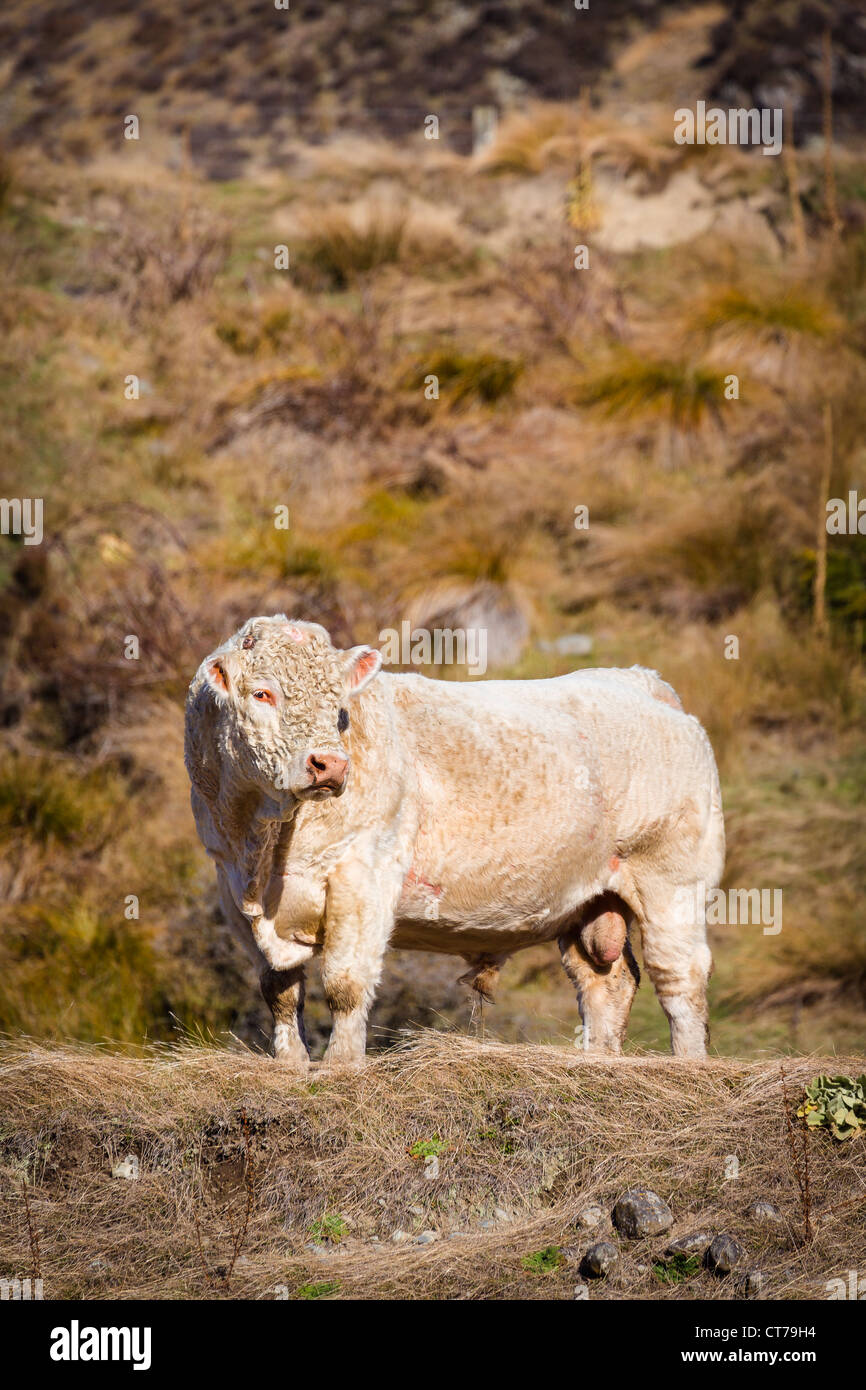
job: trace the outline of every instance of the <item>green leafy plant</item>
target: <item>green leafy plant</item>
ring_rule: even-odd
[[[798,1117],[804,1119],[809,1128],[828,1127],[833,1137],[839,1140],[851,1139],[866,1127],[866,1072],[855,1079],[842,1076],[819,1075],[813,1083],[805,1088],[805,1100],[797,1112]]]
[[[321,1242],[327,1241],[334,1244],[339,1243],[349,1231],[349,1225],[345,1218],[337,1213],[327,1213],[310,1224],[309,1231],[314,1241]]]
[[[521,1261],[523,1268],[533,1273],[544,1274],[551,1272],[565,1261],[565,1257],[560,1248],[552,1245],[523,1257]]]
[[[700,1270],[700,1261],[698,1257],[693,1255],[688,1255],[683,1252],[677,1252],[667,1260],[657,1260],[652,1267],[653,1274],[657,1281],[663,1284],[678,1284],[683,1282]]]
[[[443,1141],[438,1135],[434,1135],[431,1139],[418,1139],[406,1150],[413,1159],[425,1159],[439,1155],[445,1151],[448,1147],[447,1141]]]
[[[339,1279],[330,1281],[312,1282],[306,1283],[298,1288],[297,1293],[298,1298],[309,1301],[330,1296],[337,1293],[341,1287]]]

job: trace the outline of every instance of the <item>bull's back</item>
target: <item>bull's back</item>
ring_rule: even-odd
[[[515,933],[526,918],[536,916],[539,930],[573,908],[575,900],[600,890],[617,847],[624,841],[638,846],[681,808],[684,787],[706,783],[706,742],[700,727],[631,671],[596,670],[548,680],[471,683],[438,682],[415,676],[388,677],[405,744],[416,768],[421,809],[415,856],[397,915],[431,921],[431,934],[456,924],[469,927],[510,923]]]

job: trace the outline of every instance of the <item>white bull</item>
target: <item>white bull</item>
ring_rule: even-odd
[[[700,893],[718,884],[724,862],[724,827],[716,765],[706,733],[657,674],[642,668],[585,670],[549,680],[446,683],[411,674],[379,674],[381,656],[367,647],[337,651],[323,627],[279,617],[252,619],[199,667],[187,701],[186,757],[197,829],[216,866],[224,911],[260,969],[263,993],[274,1014],[274,1055],[301,1070],[309,1064],[302,1023],[304,965],[320,953],[324,988],[334,1021],[327,1058],[358,1063],[365,1054],[367,1016],[388,946],[461,955],[472,967],[464,978],[485,995],[509,954],[539,942],[556,939],[576,993],[589,1049],[619,1053],[639,975],[626,935],[632,920],[640,927],[644,961],[670,1025],[673,1053],[702,1057],[707,1039],[706,984],[711,966]]]

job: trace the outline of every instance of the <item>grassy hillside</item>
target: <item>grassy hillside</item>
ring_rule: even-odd
[[[618,1064],[587,1061],[550,1047],[503,1047],[440,1034],[423,1034],[357,1073],[317,1072],[308,1083],[289,1080],[275,1062],[248,1054],[193,1046],[134,1060],[87,1048],[6,1050],[0,1069],[0,1158],[5,1193],[0,1221],[0,1273],[20,1275],[40,1269],[46,1298],[573,1298],[590,1244],[605,1238],[620,1249],[619,1267],[604,1280],[588,1280],[589,1299],[728,1299],[744,1296],[742,1281],[751,1270],[763,1272],[762,1298],[826,1299],[828,1282],[864,1265],[862,1137],[845,1143],[787,1127],[806,1081],[829,1064],[815,1058],[776,1064],[631,1059]],[[623,1191],[646,1184],[669,1204],[675,1221],[666,1234],[631,1240],[613,1234],[607,1217]],[[670,1241],[697,1231],[732,1234],[744,1248],[742,1261],[727,1278],[664,1256]],[[779,1218],[766,1222],[750,1211],[757,1200],[774,1204]],[[605,1215],[592,1231],[577,1220],[594,1203]],[[138,1178],[111,1175],[131,1154],[138,1163]],[[797,1177],[808,1184],[808,1220]],[[837,1058],[834,1069],[856,1067],[854,1059]]]
[[[672,143],[671,101],[705,96],[722,73],[724,44],[772,47],[801,10],[779,5],[778,31],[722,25],[714,7],[655,13],[635,30],[610,6],[586,94],[554,103],[540,78],[504,99],[495,143],[474,157],[449,136],[427,142],[421,124],[266,125],[278,152],[256,147],[230,172],[204,160],[182,109],[192,66],[205,67],[244,131],[258,120],[233,80],[257,70],[234,28],[222,75],[210,69],[209,39],[184,47],[178,20],[160,41],[162,85],[136,64],[159,28],[129,17],[84,29],[63,5],[16,29],[0,183],[0,421],[4,496],[44,499],[44,543],[0,535],[0,1030],[56,1039],[168,1040],[184,1029],[263,1042],[268,1020],[254,981],[220,924],[210,870],[194,835],[181,756],[182,696],[200,658],[252,613],[282,610],[327,624],[337,643],[376,642],[382,629],[478,614],[501,636],[488,675],[547,676],[584,664],[656,666],[710,731],[722,774],[730,849],[725,887],[783,890],[783,930],[768,936],[760,924],[714,928],[713,1041],[723,1055],[863,1049],[866,992],[864,654],[866,537],[828,538],[825,622],[815,604],[816,539],[826,497],[866,491],[866,161],[846,98],[859,27],[837,36],[833,95],[844,142],[825,152],[813,139],[779,157]],[[448,960],[393,956],[372,1021],[371,1046],[390,1044],[404,1027],[450,1025],[512,1041],[571,1042],[577,1010],[552,948],[528,953],[507,966],[496,1005],[477,1017]],[[640,989],[629,1045],[665,1048],[667,1030],[650,988]],[[57,106],[33,75],[46,64],[64,101],[53,144],[39,115]],[[821,56],[811,39],[798,52],[813,116]],[[314,1045],[322,1045],[327,1014],[315,980],[309,1001]],[[119,112],[141,110],[141,139],[124,141]],[[303,44],[327,46],[307,5]],[[560,653],[558,638],[589,638],[587,655]],[[354,91],[337,52],[339,101]],[[242,10],[205,11],[218,31]],[[364,83],[351,101],[372,111],[377,103]],[[575,246],[589,247],[589,268],[574,269]],[[403,71],[386,53],[380,71]]]

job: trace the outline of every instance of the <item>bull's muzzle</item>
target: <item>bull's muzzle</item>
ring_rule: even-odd
[[[306,758],[305,768],[309,781],[310,791],[339,795],[344,788],[349,765],[348,759],[337,753],[313,752]]]

